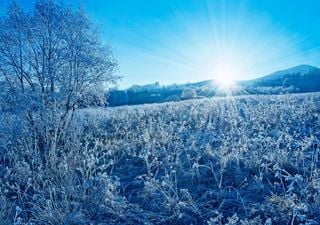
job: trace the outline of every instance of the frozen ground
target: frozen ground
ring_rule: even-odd
[[[218,98],[171,103],[86,111],[81,114],[81,119],[94,138],[94,156],[99,164],[104,165],[102,170],[118,182],[118,193],[130,205],[139,210],[139,216],[130,215],[138,221],[146,220],[151,223],[168,224],[262,224],[271,221],[276,224],[318,224],[320,220],[320,164],[319,160],[320,118],[320,93],[309,94],[266,96],[254,96]]]
[[[0,163],[0,225],[28,225],[95,224],[99,225],[120,224],[240,224],[320,224],[320,216],[320,93],[307,94],[263,96],[227,97],[148,105],[102,109],[86,109],[77,113],[64,148],[54,154],[50,154],[47,162],[43,163],[25,133],[20,136],[19,130],[23,123],[12,117],[1,115],[0,125],[6,128],[6,135],[0,136],[2,143]]]

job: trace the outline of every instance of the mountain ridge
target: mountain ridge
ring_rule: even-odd
[[[286,75],[291,75],[296,74],[305,75],[313,71],[320,71],[320,68],[306,64],[301,64],[290,68],[276,71],[272,73],[258,78],[252,79],[253,81],[256,80],[274,79],[278,79],[281,78]]]

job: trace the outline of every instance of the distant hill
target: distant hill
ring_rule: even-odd
[[[309,92],[320,91],[320,69],[316,67],[308,65],[300,65],[284,70],[278,71],[266,76],[257,79],[246,81],[242,81],[241,84],[246,87],[275,87],[280,86],[285,87],[289,87],[291,86],[297,89],[298,92]]]
[[[211,80],[201,81],[201,82],[182,84],[175,84],[166,86],[162,86],[157,82],[153,84],[139,86],[141,85],[135,85],[126,90],[112,90],[109,96],[109,106],[132,105],[151,103],[158,103],[172,101],[177,101],[194,98],[200,98],[211,97],[222,94],[224,93],[219,92],[219,87]],[[237,82],[237,88],[233,92],[234,95],[254,94],[276,94],[291,93],[314,92],[320,91],[320,69],[316,67],[308,65],[300,65],[284,70],[278,71],[273,73],[256,79]]]

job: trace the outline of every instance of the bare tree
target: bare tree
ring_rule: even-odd
[[[32,131],[35,135],[36,141],[35,146],[45,158],[50,152],[62,146],[74,113],[80,105],[100,101],[105,99],[108,86],[117,81],[118,77],[116,74],[117,64],[109,47],[103,44],[94,25],[90,22],[82,8],[76,11],[53,0],[40,0],[35,3],[33,10],[25,11],[15,2],[9,7],[6,15],[0,21],[0,83],[2,91],[1,95],[5,97],[10,109],[26,117]]]

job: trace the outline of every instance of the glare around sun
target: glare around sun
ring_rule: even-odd
[[[235,79],[236,71],[231,68],[227,65],[222,65],[220,66],[222,67],[218,68],[215,80],[218,85],[220,89],[229,89],[233,87],[235,83]]]
[[[217,61],[216,66],[215,64],[213,75],[213,79],[216,84],[220,90],[225,91],[232,89],[235,84],[235,81],[237,74],[240,70],[233,62],[232,64],[229,60],[227,61]]]
[[[236,89],[236,81],[242,76],[247,75],[247,68],[252,61],[246,54],[242,54],[240,50],[235,48],[231,49],[226,48],[224,52],[221,52],[213,57],[211,71],[211,78],[215,84],[221,92],[230,92]]]

